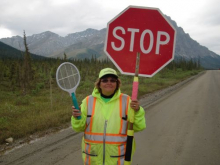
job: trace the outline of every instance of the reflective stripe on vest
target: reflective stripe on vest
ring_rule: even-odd
[[[85,152],[85,158],[84,162],[86,162],[83,164],[87,165],[91,165],[91,157],[97,157],[97,155],[92,153],[91,152],[91,144],[85,143],[85,148],[83,152],[84,154]]]
[[[125,134],[126,134],[127,130],[127,121],[126,123],[127,119],[127,114],[129,105],[127,104],[129,104],[129,100],[130,98],[126,95],[121,94],[120,97],[120,117],[124,120],[121,120],[120,132],[118,133]]]
[[[124,165],[124,161],[126,148],[126,145],[125,144],[123,145],[118,146],[118,155],[116,156],[112,156],[110,157],[117,158],[118,158],[117,165]]]
[[[125,151],[125,147],[126,149],[125,145],[120,145],[122,146],[118,146],[118,155],[119,153],[118,161],[118,165],[123,165],[124,163]]]
[[[120,125],[120,129],[118,134],[113,134],[107,133],[106,136],[105,143],[110,144],[121,144],[126,143],[127,137],[126,133],[127,131],[127,116],[129,104],[129,96],[122,94],[121,94],[119,99],[120,99],[119,103],[120,115],[121,120]],[[86,98],[87,102],[87,113],[86,128],[84,134],[85,141],[95,143],[103,143],[103,138],[104,134],[102,133],[96,133],[92,132],[93,116],[95,112],[95,110],[96,98],[95,98],[91,95]]]
[[[106,133],[106,137],[105,142],[107,144],[117,144],[126,143],[127,137],[126,133],[125,135],[115,134],[110,134]],[[103,143],[103,135],[105,134],[101,133],[95,133],[85,132],[84,139],[85,137],[85,141],[89,142],[98,143]]]
[[[89,152],[90,154],[91,145],[89,144],[85,144],[85,155],[86,153],[85,159],[85,163],[86,165],[90,165],[90,159]]]
[[[96,98],[95,98],[91,95],[86,98],[87,104],[88,110],[87,108],[87,112],[86,127],[86,132],[92,132],[92,116],[94,115],[95,111]],[[89,128],[88,126],[89,124]]]

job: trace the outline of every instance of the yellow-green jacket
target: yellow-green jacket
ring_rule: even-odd
[[[131,103],[130,97],[126,95],[121,93],[120,90],[117,91],[110,101],[106,102],[101,98],[99,91],[95,88],[91,96],[86,97],[83,101],[81,105],[82,119],[78,120],[73,117],[71,119],[72,128],[77,132],[84,132],[84,136],[82,142],[82,155],[84,163],[86,165],[122,165],[124,164],[124,156],[126,148],[127,126],[128,126],[127,121],[129,121],[131,114],[130,101]],[[139,111],[135,112],[133,129],[136,132],[140,131],[146,128],[145,119],[145,114],[144,110],[141,106]],[[135,145],[133,142],[133,153],[135,150]]]

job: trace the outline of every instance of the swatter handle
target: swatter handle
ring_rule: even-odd
[[[72,97],[73,105],[74,105],[76,109],[80,110],[79,105],[78,107],[78,103],[76,97],[74,93],[72,93]],[[81,120],[81,116],[77,116],[78,121],[80,118]]]

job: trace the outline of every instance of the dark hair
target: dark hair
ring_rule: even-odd
[[[95,83],[95,88],[97,88],[100,94],[101,93],[102,93],[100,86],[101,80],[103,77],[102,78],[98,78]],[[116,88],[114,92],[115,92],[120,88],[121,84],[121,80],[118,78],[116,78],[115,76],[113,77],[117,79],[116,84]],[[106,76],[105,75],[105,77],[106,77]],[[112,76],[111,75],[111,77],[112,77]]]

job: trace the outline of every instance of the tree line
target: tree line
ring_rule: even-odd
[[[81,83],[88,81],[94,82],[96,79],[99,72],[102,68],[109,67],[116,69],[113,63],[109,59],[101,60],[97,60],[96,55],[91,55],[90,59],[87,58],[83,59],[68,59],[68,55],[64,52],[64,56],[62,59],[58,58],[57,59],[53,58],[35,58],[33,59],[31,55],[27,44],[25,32],[24,33],[24,40],[25,50],[22,58],[9,58],[5,57],[0,59],[0,80],[1,84],[7,87],[12,91],[20,91],[23,96],[31,92],[36,92],[43,87],[48,87],[51,80],[55,81],[56,70],[61,63],[68,61],[73,63],[79,69],[81,76]],[[194,60],[193,59],[187,60],[183,58],[178,59],[174,60],[168,65],[164,68],[174,71],[179,68],[183,70],[183,71],[188,70],[195,70],[202,69],[200,63],[200,59]]]

